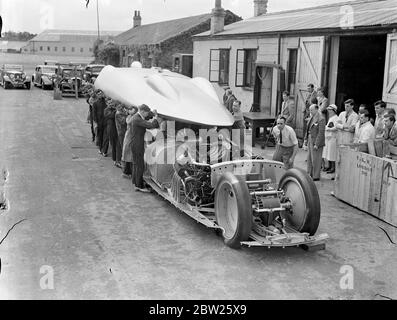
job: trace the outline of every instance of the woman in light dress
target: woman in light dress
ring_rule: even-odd
[[[332,104],[327,107],[328,115],[329,120],[328,121],[325,130],[325,146],[323,150],[323,154],[322,157],[328,161],[328,167],[325,171],[328,173],[334,173],[335,171],[336,153],[337,155],[336,148],[336,143],[337,131],[336,124],[338,120],[337,111],[337,106],[334,104]]]

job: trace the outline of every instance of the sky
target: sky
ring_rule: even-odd
[[[216,0],[91,0],[87,9],[85,5],[87,0],[0,0],[0,14],[3,19],[3,31],[27,31],[33,33],[39,33],[46,29],[87,30],[97,30],[96,7],[96,2],[99,1],[99,14],[100,30],[115,31],[124,31],[132,27],[134,11],[141,10],[142,24],[148,24],[166,20],[182,18],[211,12]],[[345,0],[269,0],[268,7],[268,12],[288,10],[347,1]],[[245,19],[253,16],[253,0],[222,0],[222,7],[231,11]]]

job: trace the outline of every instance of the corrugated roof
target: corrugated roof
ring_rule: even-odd
[[[194,27],[211,19],[211,14],[204,14],[196,16],[192,16],[184,18],[166,21],[146,25],[142,25],[138,27],[132,28],[120,34],[114,39],[115,43],[122,45],[127,45],[134,44],[138,45],[147,44],[158,44],[166,40],[189,30]]]
[[[270,13],[256,17],[251,18],[225,26],[225,30],[215,35],[216,36],[232,35],[256,33],[270,33],[311,30],[328,29],[346,29],[346,27],[355,27],[377,26],[397,24],[397,0],[374,0],[370,1],[352,1],[317,7],[295,10]],[[208,36],[210,32],[204,32],[195,37]]]
[[[94,31],[88,30],[58,30],[48,29],[39,34],[30,41],[60,42],[61,41],[67,42],[70,41],[76,41],[76,37],[77,38],[82,41],[90,41],[97,38],[97,31],[93,30]],[[100,35],[106,37],[111,36],[115,36],[121,32],[119,31],[100,31]]]

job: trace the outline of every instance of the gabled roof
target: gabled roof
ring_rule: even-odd
[[[260,33],[284,33],[298,31],[329,29],[342,30],[349,26],[353,26],[354,29],[358,27],[379,26],[392,25],[397,24],[397,0],[381,0],[361,1],[357,0],[316,7],[294,10],[269,13],[256,17],[251,18],[228,25],[223,32],[218,33],[214,36],[234,35]],[[210,35],[209,31],[195,36],[195,37],[206,36]]]
[[[116,36],[114,40],[116,44],[123,45],[129,45],[134,44],[138,45],[149,44],[158,44],[166,40],[176,36],[191,29],[192,28],[205,22],[211,20],[211,13],[205,14],[178,19],[160,22],[146,25],[142,25],[138,27],[132,28]]]
[[[83,41],[90,41],[97,38],[97,31],[93,30],[61,30],[47,29],[42,32],[29,41],[55,42],[64,41],[76,41],[76,39]],[[100,31],[100,36],[105,37],[114,36],[120,33],[120,31]]]

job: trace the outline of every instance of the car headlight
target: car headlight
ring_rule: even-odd
[[[10,79],[14,79],[15,78],[14,74],[9,74]]]
[[[26,77],[26,73],[22,73],[22,78],[25,79]]]

